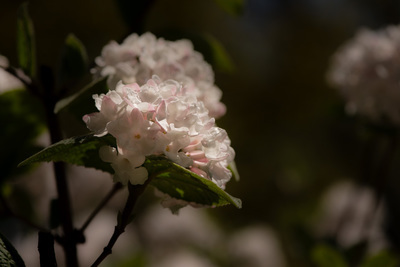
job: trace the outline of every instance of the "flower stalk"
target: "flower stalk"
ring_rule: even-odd
[[[130,183],[128,183],[128,187],[129,193],[123,212],[118,216],[118,221],[116,226],[115,226],[113,234],[109,241],[107,245],[103,250],[103,251],[93,264],[90,266],[94,267],[98,266],[106,257],[112,253],[112,249],[114,245],[118,239],[121,234],[124,233],[126,226],[131,222],[132,216],[132,212],[138,199],[145,189],[152,178],[148,178],[143,185],[133,185]]]

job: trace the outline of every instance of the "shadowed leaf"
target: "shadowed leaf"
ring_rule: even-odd
[[[2,126],[0,133],[0,145],[1,149],[0,158],[2,169],[2,173],[0,176],[0,184],[6,179],[14,177],[27,170],[27,168],[16,168],[18,163],[30,155],[37,152],[41,149],[35,142],[39,135],[43,133],[46,128],[44,122],[45,120],[43,108],[40,102],[24,89],[16,89],[0,94],[0,123]]]
[[[399,266],[399,261],[396,257],[396,256],[387,251],[382,251],[365,259],[363,262],[360,266],[361,267],[373,267],[377,266],[394,267]]]
[[[144,164],[149,173],[149,176],[152,177],[150,184],[162,192],[169,195],[174,198],[179,199],[198,204],[209,206],[221,206],[229,204],[233,204],[236,208],[241,208],[241,200],[233,197],[220,188],[213,182],[198,175],[182,167],[163,157],[152,156],[147,158]]]
[[[234,64],[231,58],[226,50],[223,46],[217,39],[212,36],[208,34],[207,33],[204,37],[208,44],[210,48],[212,56],[212,60],[211,64],[215,66],[216,69],[221,71],[228,72],[233,72],[235,68]]]
[[[348,265],[345,260],[342,254],[341,254],[336,250],[330,246],[326,244],[319,244],[313,249],[312,254],[312,259],[316,266],[321,267],[347,267]]]
[[[215,0],[216,3],[224,10],[228,13],[232,15],[240,15],[243,13],[244,5],[244,0]]]
[[[24,267],[25,265],[22,259],[18,253],[9,241],[1,234],[0,235],[0,266],[15,267]]]
[[[66,39],[65,44],[63,50],[61,61],[59,69],[59,76],[58,87],[65,87],[69,88],[75,85],[84,75],[88,73],[89,66],[87,53],[85,47],[77,37],[73,34],[69,34]]]
[[[115,146],[115,140],[111,135],[107,135],[100,138],[90,135],[68,138],[54,144],[42,150],[19,164],[19,166],[23,166],[29,164],[41,162],[48,162],[52,161],[56,162],[61,161],[72,164],[82,166],[95,168],[107,172],[112,173],[114,172],[110,165],[110,164],[103,162],[100,158],[98,152],[99,148],[106,145]]]
[[[148,171],[149,175],[152,179],[150,184],[157,188],[158,190],[175,198],[202,205],[216,207],[231,204],[241,209],[241,201],[231,196],[210,180],[203,178],[192,172],[174,163],[165,157],[159,156],[149,156],[143,165]],[[37,162],[50,161],[63,161],[72,164],[91,167],[111,173],[114,173],[109,163],[103,162],[98,155],[98,151],[103,145],[116,146],[114,137],[108,135],[101,137],[96,137],[92,135],[85,135],[87,136],[76,137],[63,140],[46,148],[22,162],[20,166]]]
[[[18,11],[17,20],[17,49],[18,61],[19,65],[26,74],[31,77],[36,77],[36,60],[35,41],[33,24],[29,15],[28,10],[28,3],[23,3],[20,7]]]
[[[87,114],[98,111],[95,106],[93,101],[92,95],[95,94],[107,93],[108,89],[107,84],[107,76],[102,78],[94,81],[89,84],[81,90],[73,95],[63,99],[56,103],[54,112],[58,113],[63,110],[65,110],[73,114],[77,119],[81,120],[83,114]]]

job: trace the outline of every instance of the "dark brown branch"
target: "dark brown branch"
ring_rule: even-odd
[[[56,103],[59,100],[55,94],[52,74],[49,68],[41,68],[40,76],[40,80],[45,82],[40,86],[36,81],[31,78],[27,78],[24,74],[17,69],[12,67],[0,67],[9,73],[20,80],[26,87],[28,91],[42,100],[45,109],[48,129],[50,134],[51,143],[55,143],[62,140],[62,136],[57,116],[53,111]],[[71,267],[77,267],[78,265],[75,233],[72,221],[71,201],[70,200],[68,185],[66,179],[65,164],[61,162],[53,162],[56,183],[61,221],[63,231],[63,235],[61,245],[63,246],[66,257],[66,266]]]
[[[61,223],[63,231],[62,244],[66,257],[66,266],[71,267],[77,267],[78,265],[77,253],[75,236],[74,231],[70,195],[66,176],[65,165],[63,162],[53,162],[56,184],[60,214]],[[43,102],[45,106],[48,127],[50,133],[51,143],[55,143],[62,140],[62,136],[57,116],[53,111],[57,100],[51,91],[49,91],[52,88],[47,88],[48,91],[44,94]]]
[[[121,215],[119,216],[117,225],[115,227],[114,232],[107,245],[101,254],[92,265],[94,267],[98,266],[106,257],[112,253],[112,249],[114,245],[119,237],[125,230],[126,226],[130,223],[131,219],[132,212],[138,198],[142,194],[152,178],[149,177],[146,182],[142,185],[131,185],[129,182],[128,185],[129,194],[124,209]]]
[[[54,248],[54,238],[52,234],[48,232],[44,232],[40,231],[39,233],[38,242],[38,248],[40,256],[40,266],[43,267],[56,267],[57,265]]]

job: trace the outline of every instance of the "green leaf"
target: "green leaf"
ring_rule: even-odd
[[[211,35],[205,33],[204,37],[208,44],[210,48],[212,57],[211,59],[211,63],[216,69],[229,73],[234,71],[235,69],[234,63],[228,53],[220,42],[215,38]]]
[[[110,164],[103,162],[100,158],[98,152],[99,148],[106,145],[111,146],[115,146],[115,138],[110,135],[108,135],[101,137],[96,137],[92,134],[83,136],[69,138],[51,145],[20,163],[18,166],[23,166],[34,163],[43,162],[48,162],[52,161],[56,162],[61,161],[76,165],[95,168],[110,173],[115,173],[111,167]]]
[[[132,253],[126,255],[126,258],[118,259],[114,262],[114,266],[123,267],[133,267],[131,266],[140,267],[144,267],[149,266],[148,259],[146,258],[146,254],[142,251],[134,251],[136,252]]]
[[[108,89],[107,82],[107,77],[103,77],[99,79],[94,81],[93,81],[81,90],[75,94],[63,99],[56,103],[54,112],[58,113],[63,110],[65,110],[71,113],[76,117],[80,119],[82,118],[82,114],[87,114],[97,112],[92,95],[95,94],[107,93]]]
[[[149,173],[149,175],[152,179],[150,184],[162,192],[169,195],[174,198],[209,206],[221,206],[229,204],[233,204],[236,208],[241,208],[241,200],[231,196],[219,187],[213,182],[198,175],[182,167],[163,157],[152,156],[147,158],[144,164]]]
[[[240,15],[243,13],[244,5],[244,0],[215,0],[216,3],[224,10],[228,13],[232,15]]]
[[[77,84],[84,75],[88,73],[89,66],[87,53],[85,47],[77,37],[73,34],[69,34],[66,39],[62,54],[61,62],[59,67],[58,86],[62,88],[63,87],[69,88]]]
[[[312,259],[316,266],[321,267],[347,267],[348,265],[345,260],[343,256],[336,250],[330,246],[326,244],[319,244],[313,249],[312,254]]]
[[[20,7],[18,11],[17,18],[17,52],[19,65],[26,74],[31,77],[36,77],[36,61],[35,40],[33,24],[29,15],[28,10],[28,2],[24,2]]]
[[[155,32],[156,36],[161,36],[168,40],[179,40],[185,38],[191,40],[194,46],[195,50],[200,52],[208,63],[212,65],[215,70],[221,71],[226,73],[230,73],[235,70],[235,66],[231,57],[219,40],[209,34],[200,34],[182,30],[174,29],[168,29]]]
[[[209,206],[219,206],[231,204],[241,209],[241,200],[231,196],[210,180],[203,178],[163,157],[159,156],[148,156],[143,166],[148,170],[152,185],[162,192],[167,194],[174,198]],[[99,137],[91,135],[76,137],[63,140],[48,147],[22,162],[19,166],[23,166],[29,164],[38,162],[63,161],[72,164],[91,167],[111,173],[115,173],[111,167],[110,164],[103,162],[98,155],[98,151],[102,146],[107,145],[115,147],[115,138],[110,135]]]
[[[232,177],[235,181],[239,181],[240,180],[240,176],[238,171],[236,165],[235,161],[233,161],[229,164],[228,168],[232,173]]]
[[[396,257],[396,256],[391,253],[387,251],[381,251],[379,253],[369,257],[364,260],[360,267],[374,267],[378,266],[387,267],[394,267],[399,266],[399,261]]]
[[[46,129],[44,112],[42,104],[28,92],[24,89],[16,89],[0,94],[0,124],[2,128],[0,132],[0,148],[1,146],[0,160],[2,168],[2,172],[0,176],[0,183],[4,182],[5,180],[18,175],[29,169],[27,168],[17,168],[18,163],[41,149],[35,142],[39,135],[43,133]]]
[[[16,250],[8,240],[1,234],[0,235],[0,266],[9,267],[24,267],[25,265],[22,259]]]

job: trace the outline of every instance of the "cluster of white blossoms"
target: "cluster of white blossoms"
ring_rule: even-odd
[[[356,36],[342,47],[339,50],[334,56],[331,68],[328,74],[328,78],[333,85],[337,88],[346,100],[346,110],[352,114],[359,114],[367,117],[376,122],[388,122],[394,124],[400,124],[400,26],[390,26],[386,28],[376,31],[365,29],[359,31]]]
[[[191,92],[193,84],[182,84],[174,80],[162,81],[157,75],[140,87],[137,83],[127,84],[119,82],[114,90],[110,90],[107,94],[93,95],[98,112],[86,115],[83,118],[89,129],[99,136],[109,133],[116,138],[117,147],[102,147],[99,152],[103,161],[110,162],[115,171],[114,180],[123,184],[143,184],[148,178],[148,172],[142,165],[145,161],[145,156],[156,155],[163,155],[172,161],[203,177],[211,180],[223,189],[232,176],[232,172],[226,168],[233,161],[235,154],[226,131],[216,126],[214,118],[210,117],[203,103],[196,98]]]
[[[146,33],[140,36],[135,33],[129,36],[120,44],[114,41],[112,41],[102,49],[101,56],[97,57],[95,61],[97,66],[91,70],[95,77],[101,77],[108,76],[108,82],[109,88],[115,88],[116,84],[121,80],[126,84],[134,83],[143,84],[154,75],[159,76],[162,80],[171,79],[190,85],[193,94],[195,94],[198,100],[202,101],[212,117],[218,118],[224,115],[226,111],[225,105],[219,101],[222,96],[222,92],[214,83],[214,74],[210,65],[204,61],[203,56],[194,50],[192,43],[188,40],[168,41],[161,38],[156,38],[152,33]]]

